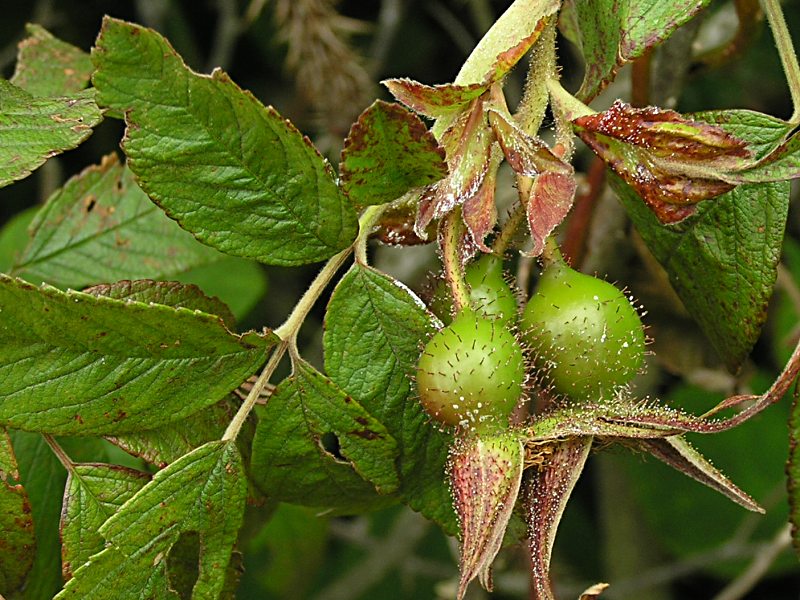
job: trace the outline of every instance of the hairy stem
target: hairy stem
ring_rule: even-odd
[[[368,265],[368,261],[366,251],[368,239],[372,229],[386,208],[386,204],[381,205],[371,206],[365,209],[360,219],[360,231],[359,236],[354,244],[355,252],[355,259],[359,264]]]
[[[289,346],[289,342],[285,341],[281,341],[273,351],[272,355],[252,387],[246,398],[223,434],[222,441],[232,441],[237,437],[250,412],[253,408],[259,398],[261,393],[280,362],[281,359]]]
[[[442,258],[445,274],[445,279],[453,297],[453,304],[456,314],[469,305],[470,293],[465,280],[459,243],[464,231],[464,226],[460,207],[457,207],[444,217],[441,223],[441,236]]]
[[[800,123],[800,69],[791,38],[780,4],[779,0],[760,0],[774,37],[789,87],[793,105],[792,123]]]

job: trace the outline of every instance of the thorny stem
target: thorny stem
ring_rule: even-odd
[[[445,279],[451,291],[454,309],[457,313],[469,306],[470,293],[465,280],[460,251],[460,242],[464,229],[461,211],[460,207],[456,207],[442,219],[441,225],[442,231],[442,257],[445,273]]]
[[[53,437],[47,433],[42,433],[42,437],[64,467],[68,472],[72,472],[74,467],[74,463]]]
[[[519,190],[520,201],[513,209],[494,242],[492,246],[492,253],[502,258],[510,243],[523,221],[526,215],[527,199],[523,200],[523,183],[527,188],[528,196],[531,185],[531,178],[519,178]]]
[[[761,4],[767,17],[778,50],[792,98],[793,112],[790,122],[795,123],[800,122],[800,69],[791,38],[780,4],[779,0],[761,0]]]

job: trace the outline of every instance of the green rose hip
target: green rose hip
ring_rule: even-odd
[[[426,345],[418,362],[416,379],[419,396],[423,406],[430,416],[441,423],[480,433],[502,430],[508,426],[508,418],[522,395],[525,376],[523,352],[517,338],[500,322],[470,310],[464,310],[447,326],[437,332]]]
[[[620,290],[610,283],[578,272],[563,264],[549,265],[541,276],[537,290],[524,309],[521,325],[525,338],[533,353],[540,383],[551,386],[555,392],[578,400],[598,401],[609,398],[614,391],[631,380],[642,367],[645,343],[643,327],[636,309]]]

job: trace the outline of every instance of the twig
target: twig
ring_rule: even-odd
[[[759,551],[755,554],[752,561],[745,571],[715,596],[713,600],[738,600],[744,597],[766,574],[771,566],[781,553],[791,545],[791,524],[788,523],[782,527],[770,542],[761,547]]]
[[[793,106],[793,112],[790,122],[795,123],[800,122],[800,65],[794,50],[793,43],[780,4],[779,0],[760,0],[772,31],[791,94]]]

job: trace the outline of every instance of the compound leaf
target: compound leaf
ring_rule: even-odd
[[[192,72],[164,38],[152,30],[106,17],[92,55],[96,69],[94,79],[100,105],[124,112],[128,127],[123,147],[142,188],[173,218],[203,242],[229,254],[251,258],[270,264],[295,265],[324,260],[350,244],[356,235],[357,223],[354,210],[336,183],[332,169],[310,142],[278,113],[238,87],[219,69],[207,77]]]
[[[401,481],[400,493],[406,503],[452,532],[457,528],[446,482],[445,467],[451,437],[435,428],[413,394],[411,380],[420,352],[420,344],[435,331],[432,318],[420,300],[401,283],[371,268],[356,264],[337,285],[327,310],[323,340],[326,371],[334,382],[351,395],[384,425],[398,443],[398,465]]]
[[[258,368],[274,338],[251,333],[236,335],[227,330],[219,317],[182,308],[120,300],[46,287],[37,287],[3,275],[0,279],[0,328],[4,341],[0,355],[0,423],[14,428],[58,434],[109,435],[152,428],[154,417],[164,424],[180,420],[215,402],[236,387]]]
[[[224,255],[198,242],[154,205],[134,181],[132,172],[118,162],[115,154],[105,157],[99,165],[91,166],[70,180],[50,197],[31,225],[31,241],[14,266],[14,271],[33,281],[44,281],[60,287],[82,288],[88,285],[125,279],[157,279],[171,277],[194,267],[220,260]]]
[[[77,146],[91,134],[92,128],[102,120],[102,115],[94,100],[94,90],[88,90],[65,97],[48,98],[36,97],[7,81],[0,79],[0,188],[25,177],[48,159]]]

